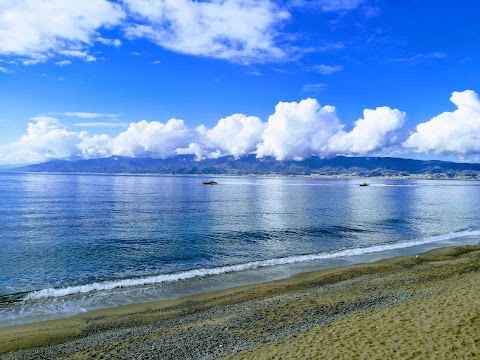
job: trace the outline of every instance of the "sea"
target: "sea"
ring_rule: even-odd
[[[364,179],[333,179],[297,177],[215,177],[216,185],[203,185],[210,177],[180,176],[20,173],[0,173],[0,327],[68,317],[98,309],[177,298],[288,277],[299,273],[373,261],[396,256],[417,254],[439,247],[480,243],[480,218],[478,214],[480,182],[466,181],[398,180],[368,179],[369,186],[358,186]]]

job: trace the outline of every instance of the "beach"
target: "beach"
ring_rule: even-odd
[[[0,359],[270,359],[351,359],[355,358],[384,359],[434,358],[439,359],[478,359],[480,353],[480,246],[461,246],[434,250],[424,254],[383,260],[378,262],[303,274],[286,279],[257,285],[247,286],[170,301],[125,306],[90,312],[75,317],[5,328],[0,328]]]

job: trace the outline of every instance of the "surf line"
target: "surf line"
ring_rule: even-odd
[[[49,288],[31,292],[26,295],[24,300],[33,300],[60,297],[77,294],[87,293],[98,291],[137,286],[179,281],[183,280],[243,271],[258,268],[299,263],[320,260],[344,257],[349,257],[405,248],[449,240],[466,236],[480,236],[480,230],[475,231],[469,230],[464,231],[454,232],[446,234],[433,236],[417,240],[359,248],[348,249],[327,253],[319,253],[256,261],[232,265],[210,268],[203,268],[168,274],[164,274],[139,278],[127,279],[94,283],[60,288]]]

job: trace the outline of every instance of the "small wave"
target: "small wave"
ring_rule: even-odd
[[[120,288],[163,283],[223,274],[227,273],[244,271],[258,268],[299,263],[343,257],[348,257],[394,250],[432,243],[444,241],[467,236],[480,236],[480,230],[473,231],[468,230],[433,236],[417,240],[359,248],[349,249],[328,253],[320,253],[287,257],[256,261],[240,264],[211,268],[203,268],[176,273],[153,276],[142,278],[127,279],[58,288],[49,288],[32,292],[25,297],[25,300],[34,300],[38,299],[59,297],[96,291],[109,290]]]
[[[22,301],[26,296],[26,295],[30,293],[27,292],[18,292],[20,293],[16,293],[3,295],[0,296],[0,307],[3,306],[13,303]]]

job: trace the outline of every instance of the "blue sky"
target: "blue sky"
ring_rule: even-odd
[[[220,0],[200,1],[178,0],[92,0],[82,3],[72,0],[0,0],[0,164],[43,162],[54,158],[71,159],[100,157],[113,155],[167,157],[187,153],[195,154],[198,159],[232,154],[238,157],[255,152],[259,157],[270,155],[279,159],[342,155],[357,156],[392,156],[480,162],[480,104],[477,94],[480,82],[479,3],[467,0],[277,0]]]

